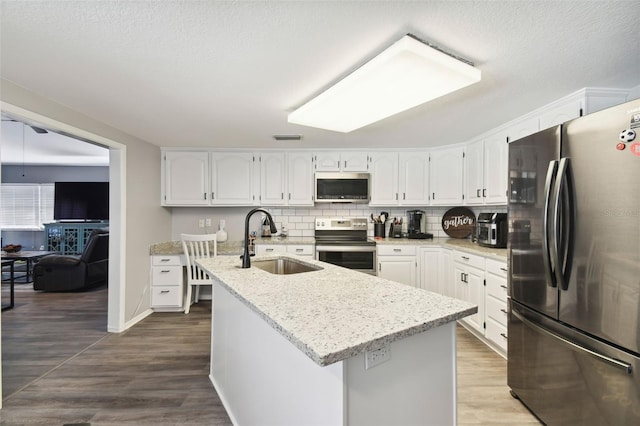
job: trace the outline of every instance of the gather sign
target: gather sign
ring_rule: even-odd
[[[442,227],[446,234],[453,238],[467,238],[474,232],[476,224],[476,218],[474,213],[466,207],[456,207],[447,211],[442,218]]]

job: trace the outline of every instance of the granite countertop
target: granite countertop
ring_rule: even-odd
[[[470,253],[487,257],[494,257],[499,260],[506,260],[507,256],[507,250],[480,246],[468,239],[440,238],[421,240],[401,238],[375,238],[372,240],[379,244],[409,245],[423,247],[436,246],[465,251]],[[258,245],[269,245],[273,244],[288,245],[315,245],[315,237],[278,237],[264,238],[258,237],[254,243]],[[183,254],[182,246],[180,241],[171,241],[167,242],[155,244],[150,247],[150,255],[179,255]],[[243,241],[227,241],[217,243],[218,255],[241,255],[243,250]]]
[[[251,260],[285,257],[320,266],[322,270],[290,275],[275,275],[254,267],[247,269],[240,268],[236,257],[225,256],[199,261],[200,265],[244,304],[259,315],[271,326],[321,367],[355,356],[365,351],[379,348],[396,340],[429,330],[475,313],[478,307],[467,302],[318,261],[299,258],[293,255],[282,254],[278,256],[260,256]]]

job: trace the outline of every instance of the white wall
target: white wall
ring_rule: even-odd
[[[28,91],[6,80],[1,80],[0,100],[9,104],[108,139],[126,146],[125,174],[126,178],[126,202],[124,246],[126,255],[126,263],[124,273],[125,286],[124,305],[124,319],[125,323],[149,308],[148,286],[149,282],[149,245],[169,240],[171,236],[171,212],[160,206],[159,198],[160,190],[160,147],[139,139],[92,118]]]

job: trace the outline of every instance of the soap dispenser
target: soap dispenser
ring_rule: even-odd
[[[217,242],[223,242],[227,241],[227,233],[225,229],[224,230],[226,223],[224,222],[226,221],[221,219],[219,223],[219,229],[216,233],[216,236]]]

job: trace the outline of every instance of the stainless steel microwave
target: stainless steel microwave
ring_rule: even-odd
[[[369,203],[369,190],[370,186],[369,177],[369,173],[320,172],[315,173],[315,202],[319,203],[326,202],[338,202]]]

